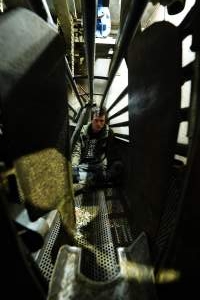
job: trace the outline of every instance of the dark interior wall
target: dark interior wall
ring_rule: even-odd
[[[130,143],[118,138],[115,138],[115,151],[117,152],[117,156],[115,152],[115,155],[122,161],[124,168],[124,177],[121,178],[121,182],[122,182],[125,187],[128,180],[129,172],[128,172],[130,165],[129,161],[130,151]]]
[[[46,192],[50,191],[47,198],[53,197],[55,201],[59,197],[54,193],[59,188],[61,181],[66,182],[66,166],[60,158],[66,155],[67,139],[66,135],[68,122],[67,117],[66,83],[65,76],[65,47],[56,30],[50,27],[45,21],[29,10],[22,8],[16,8],[1,15],[0,32],[0,51],[2,59],[0,61],[0,99],[3,127],[3,141],[1,145],[4,149],[2,157],[7,163],[6,168],[16,160],[23,162],[23,157],[27,155],[34,157],[38,156],[37,164],[34,158],[32,162],[22,165],[17,174],[23,179],[26,187],[31,188],[34,193],[39,193],[36,197],[35,205],[38,209],[38,199],[43,206]],[[2,293],[5,289],[7,299],[19,296],[23,299],[46,299],[47,286],[40,272],[28,250],[24,245],[10,217],[9,204],[10,197],[8,186],[1,185],[0,197],[1,206],[0,225],[4,224],[3,246],[0,253],[3,258],[2,270],[4,274],[2,282]],[[52,147],[56,155],[51,155],[46,157],[37,154],[41,151]],[[15,194],[13,201],[20,202],[19,194]],[[3,288],[12,282],[12,289]],[[61,168],[56,171],[56,167],[60,162]],[[66,195],[66,186],[61,188]],[[29,194],[25,199],[30,199]],[[52,186],[56,187],[53,191]]]
[[[132,150],[130,142],[127,142],[122,140],[118,138],[116,138],[116,147],[120,155],[119,156],[123,164],[123,171],[120,182],[119,190],[121,194],[123,203],[127,216],[131,223],[132,216],[130,212],[130,207],[132,204],[133,198],[132,200],[132,195],[130,190],[130,186],[134,170],[134,166],[133,166],[131,157],[132,153]],[[135,234],[134,238],[138,237]],[[134,235],[134,231],[133,229],[133,233]]]
[[[46,148],[55,147],[64,140],[60,136],[66,127],[67,109],[65,72],[64,45],[57,32],[51,28],[40,18],[28,10],[19,8],[1,16],[1,31],[0,40],[2,44],[1,49],[1,54],[4,58],[0,63],[1,99],[2,114],[7,158],[13,160],[21,156]],[[59,149],[65,152],[66,144],[60,144]]]
[[[132,226],[137,234],[143,231],[147,232],[151,239],[155,238],[166,197],[167,189],[172,168],[179,125],[178,120],[181,95],[180,73],[181,71],[181,44],[178,35],[178,29],[171,24],[164,22],[159,22],[151,26],[137,36],[129,48],[128,57],[129,83],[128,87],[129,99],[129,112],[131,152],[129,161],[132,166],[131,176],[129,178],[129,195],[128,200],[132,218],[131,219]]]

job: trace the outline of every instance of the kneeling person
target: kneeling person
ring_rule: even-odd
[[[107,123],[107,113],[104,107],[100,108],[96,107],[92,110],[91,122],[83,127],[78,141],[75,146],[72,156],[73,178],[73,182],[83,182],[89,185],[96,185],[113,181],[118,178],[122,171],[122,163],[116,157],[116,153],[114,145],[114,134],[112,130]]]

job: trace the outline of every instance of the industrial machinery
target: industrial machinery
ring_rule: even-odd
[[[200,4],[199,0],[120,0],[100,1],[102,6],[109,8],[111,25],[110,32],[103,36],[97,36],[98,2],[90,0],[0,0],[0,7],[0,207],[2,276],[1,291],[5,298],[61,300],[76,299],[133,299],[142,300],[189,299],[198,293],[200,245],[198,235],[200,213],[199,192],[200,165],[199,154],[200,129],[199,112],[200,90],[199,71],[200,28],[199,24]],[[72,184],[71,154],[82,127],[89,120],[91,110],[96,104],[106,106],[110,125],[115,133],[115,142],[124,166],[124,173],[120,184],[103,186],[85,190],[78,184]]]

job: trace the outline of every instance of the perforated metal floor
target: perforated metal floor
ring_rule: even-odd
[[[52,250],[57,236],[58,236],[60,229],[61,225],[60,218],[59,214],[57,213],[52,224],[49,232],[47,236],[46,237],[44,245],[39,254],[36,260],[42,273],[47,280],[48,281],[50,281],[52,274],[54,266],[54,264],[52,258]]]
[[[97,190],[77,196],[75,200],[78,233],[76,238],[77,246],[82,248],[81,272],[90,279],[97,281],[106,281],[115,278],[119,271],[116,247],[126,246],[130,245],[133,240],[130,228],[127,221],[118,193],[115,189],[109,188],[105,190]],[[45,278],[49,281],[53,271],[54,265],[52,261],[52,249],[60,230],[60,219],[59,214],[57,214],[52,225],[44,246],[37,259],[38,264]]]
[[[115,277],[118,272],[118,268],[116,255],[114,246],[110,227],[107,207],[105,199],[104,192],[101,190],[99,191],[84,195],[81,200],[81,207],[89,212],[92,218],[90,224],[85,228],[87,235],[87,239],[82,239],[82,236],[78,241],[78,245],[82,246],[82,261],[81,270],[83,274],[90,278],[94,280],[98,280],[105,281]]]

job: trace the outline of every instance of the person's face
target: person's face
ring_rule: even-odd
[[[101,116],[94,115],[92,120],[91,122],[92,126],[92,130],[95,132],[98,132],[104,127],[105,123],[105,115]]]

